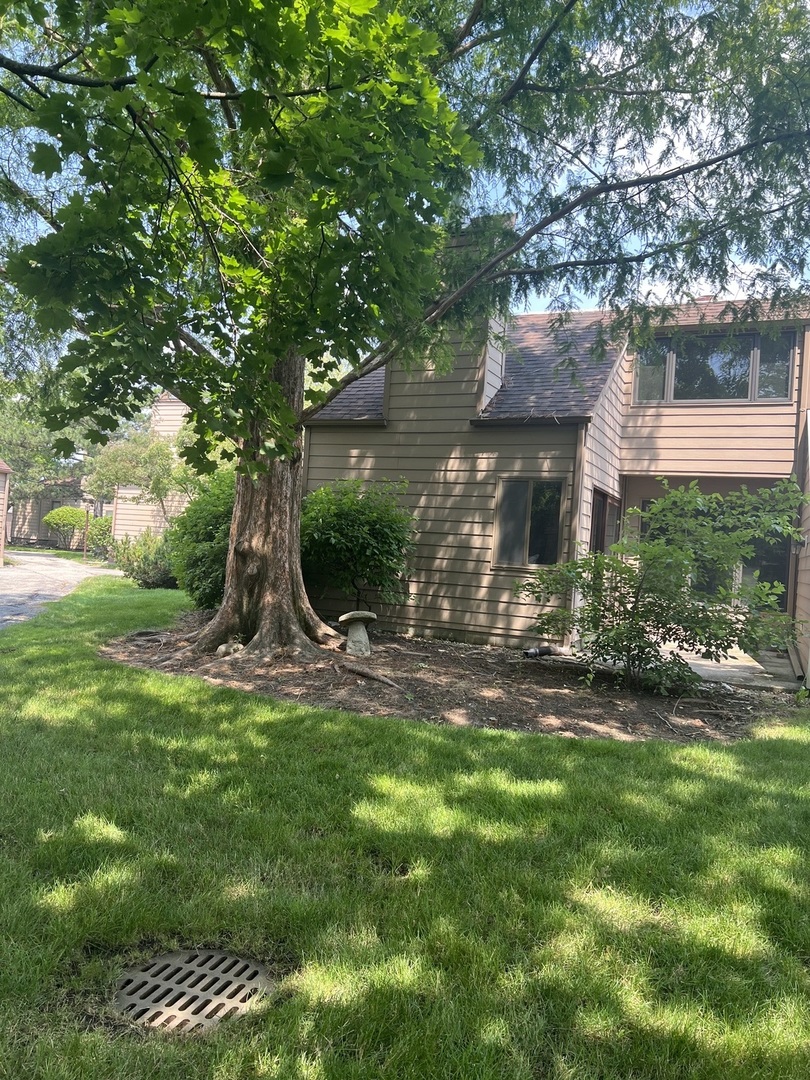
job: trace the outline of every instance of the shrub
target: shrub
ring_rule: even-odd
[[[198,608],[206,609],[218,606],[223,596],[230,527],[234,502],[235,479],[233,470],[224,470],[203,481],[200,492],[175,520],[168,535],[172,567],[180,587],[184,588]]]
[[[626,683],[663,693],[680,692],[698,680],[680,653],[695,652],[710,660],[722,659],[735,646],[751,652],[770,645],[786,646],[796,633],[792,621],[778,609],[783,586],[754,578],[752,583],[743,582],[736,568],[753,554],[755,542],[777,543],[797,533],[793,523],[803,498],[797,484],[785,480],[771,488],[753,494],[744,489],[725,496],[701,494],[696,484],[666,491],[646,512],[636,512],[641,528],[625,535],[609,554],[591,552],[569,563],[540,568],[516,590],[543,606],[534,629],[548,637],[578,633],[580,648],[587,662],[616,664],[624,673]],[[565,603],[576,593],[579,598],[577,608],[547,606],[552,599]]]
[[[98,558],[109,558],[112,552],[113,545],[112,534],[112,517],[107,516],[90,519],[88,530],[87,545],[88,551]]]
[[[341,480],[310,493],[304,498],[301,525],[302,569],[307,586],[331,586],[353,597],[358,607],[365,590],[373,591],[386,603],[402,602],[408,598],[406,582],[407,560],[414,547],[414,517],[398,502],[407,485],[383,481],[365,485],[359,480]]]
[[[177,588],[177,581],[172,570],[169,554],[169,546],[165,536],[152,534],[148,529],[134,540],[128,537],[114,542],[113,553],[116,564],[126,576],[136,581],[139,587],[147,589],[165,588],[170,589]]]
[[[86,511],[78,507],[63,506],[53,509],[43,517],[42,521],[57,538],[57,545],[66,549],[70,549],[74,535],[78,531],[83,532],[86,521]]]

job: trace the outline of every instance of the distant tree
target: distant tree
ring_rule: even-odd
[[[84,453],[80,446],[83,441],[81,426],[76,423],[58,434],[80,447],[80,452],[60,452],[54,449],[55,434],[48,426],[38,402],[31,394],[30,380],[0,379],[0,457],[12,468],[11,487],[12,499],[23,500],[44,495],[57,498],[71,481],[78,481],[83,471]]]
[[[147,430],[111,441],[97,451],[84,479],[84,488],[99,500],[112,501],[119,486],[135,487],[140,489],[134,500],[157,504],[167,517],[166,499],[171,495],[184,490],[188,484],[187,471],[181,464],[170,440]]]

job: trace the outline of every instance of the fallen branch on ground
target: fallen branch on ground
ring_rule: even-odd
[[[351,673],[356,674],[369,679],[377,681],[390,686],[404,693],[406,692],[404,688],[387,677],[377,673],[370,669],[354,663],[344,662],[340,666],[345,670]]]

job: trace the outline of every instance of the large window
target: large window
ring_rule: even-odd
[[[520,566],[553,564],[559,560],[563,487],[563,480],[546,480],[505,478],[500,481],[496,514],[496,535],[494,564],[505,566]]]
[[[685,334],[655,341],[639,350],[636,359],[636,402],[718,401],[755,401],[786,400],[790,398],[790,378],[795,347],[795,332],[787,331],[774,336],[754,334]]]

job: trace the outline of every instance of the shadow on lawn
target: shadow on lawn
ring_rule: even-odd
[[[31,676],[9,692],[4,755],[16,780],[14,831],[28,890],[29,918],[20,921],[20,945],[40,943],[51,969],[36,993],[20,975],[20,992],[53,995],[69,969],[71,984],[102,994],[121,958],[178,946],[217,945],[264,959],[286,980],[278,1004],[241,1025],[247,1062],[260,1045],[272,1045],[284,1077],[308,1077],[315,1061],[325,1077],[795,1077],[807,1065],[809,928],[807,919],[808,751],[789,734],[718,748],[592,742],[442,729],[389,720],[317,713],[114,666],[52,635],[66,614],[59,609],[0,643],[0,665]],[[161,1053],[213,1078],[201,1043],[164,1044]],[[68,610],[76,635],[105,617],[79,595]]]

